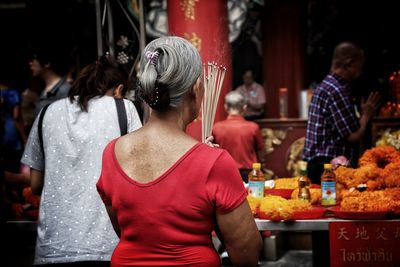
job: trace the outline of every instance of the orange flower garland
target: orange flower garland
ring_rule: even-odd
[[[345,211],[389,211],[395,214],[400,214],[400,152],[391,146],[379,146],[368,150],[363,154],[359,161],[360,167],[356,169],[340,167],[335,170],[338,184],[338,197],[341,198],[341,209]],[[363,192],[359,192],[356,190],[347,190],[351,188],[355,188],[361,184],[367,184],[367,191]]]
[[[373,164],[377,167],[381,169],[385,169],[386,165],[392,162],[396,161],[400,159],[400,152],[395,149],[394,147],[385,145],[383,146],[379,146],[365,151],[361,158],[359,160],[359,164],[360,166],[364,166],[369,164]]]

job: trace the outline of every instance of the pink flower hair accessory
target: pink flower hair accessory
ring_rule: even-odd
[[[149,64],[156,65],[156,61],[157,61],[159,56],[159,52],[157,51],[152,52],[148,51],[147,51],[145,55],[147,59],[147,60],[151,63]]]

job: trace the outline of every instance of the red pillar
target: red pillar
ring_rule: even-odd
[[[215,117],[215,122],[224,119],[226,115],[223,106],[225,94],[231,90],[232,82],[232,73],[231,50],[228,38],[229,31],[228,26],[227,0],[168,0],[167,4],[168,14],[168,20],[169,34],[184,37],[197,47],[204,63],[213,61],[226,67],[227,69]]]

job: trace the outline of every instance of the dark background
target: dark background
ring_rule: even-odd
[[[304,88],[308,88],[314,83],[320,82],[329,70],[331,54],[334,47],[338,42],[346,40],[355,42],[365,49],[366,57],[366,62],[363,75],[357,83],[355,94],[359,96],[373,90],[378,90],[385,96],[388,90],[387,82],[391,73],[400,69],[400,45],[398,15],[400,5],[395,1],[384,0],[378,1],[312,0],[298,0],[302,2],[303,9],[304,31],[304,49],[306,73]],[[97,55],[95,15],[94,0],[28,0],[22,1],[0,0],[0,78],[23,90],[29,85],[29,59],[33,51],[38,47],[65,54],[78,69],[96,59]],[[246,58],[246,62],[254,62],[258,82],[262,82],[262,61],[267,59],[263,59],[255,53],[255,46],[243,34],[232,44],[234,73],[233,88],[241,82],[241,73],[244,67],[242,58]],[[116,42],[119,32],[125,32],[132,41],[137,53],[138,43],[127,21],[119,11],[114,7],[114,19]],[[270,1],[266,0],[264,7],[259,7],[262,15],[262,9],[267,8]],[[281,0],[284,2],[297,0]]]
[[[308,73],[306,80],[308,84],[321,81],[326,73],[330,66],[330,58],[335,45],[341,41],[352,41],[357,43],[365,50],[366,60],[363,73],[356,85],[356,95],[365,95],[364,91],[379,90],[385,98],[388,90],[388,80],[391,73],[400,69],[400,46],[398,14],[400,6],[398,1],[390,1],[386,0],[378,1],[355,1],[333,0],[319,1],[321,0],[313,0],[307,2],[307,44],[306,59]]]
[[[55,53],[64,54],[71,64],[85,65],[95,59],[97,54],[96,45],[95,11],[93,1],[59,0],[54,1],[46,0],[10,1],[1,0],[2,7],[0,10],[0,24],[1,48],[0,52],[1,60],[1,77],[5,77],[15,86],[23,90],[28,85],[29,79],[29,60],[34,52],[39,49],[51,53]]]

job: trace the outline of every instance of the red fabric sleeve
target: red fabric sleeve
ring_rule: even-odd
[[[99,192],[99,194],[104,203],[104,205],[109,206],[111,206],[112,205],[111,198],[108,197],[104,192],[102,187],[99,182],[98,182],[96,186],[97,186],[97,192]],[[100,177],[101,179],[101,176]]]
[[[116,142],[116,138],[115,140],[111,141],[106,147],[103,152],[102,161],[102,167],[101,174],[98,181],[97,180],[96,187],[98,192],[101,198],[106,206],[111,206],[112,204],[111,197],[109,193],[111,189],[107,187],[107,181],[111,180],[106,176],[109,172],[108,167],[109,169],[108,163],[112,162],[112,156],[113,158],[114,149],[113,151],[114,145],[112,145]]]
[[[227,213],[232,211],[236,208],[246,199],[247,193],[245,188],[236,163],[228,152],[224,151],[216,161],[209,174],[206,185],[206,189],[209,197],[214,204],[216,208],[217,213]]]

